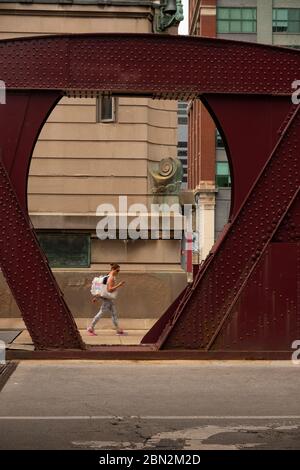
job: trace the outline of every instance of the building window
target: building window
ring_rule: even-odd
[[[273,11],[273,32],[277,32],[300,33],[300,8],[293,8],[289,9],[283,8],[274,8]]]
[[[223,8],[221,7],[217,9],[217,33],[256,33],[257,25],[256,8]]]
[[[98,98],[97,97],[96,112],[96,116],[97,122],[103,123],[108,122],[115,122],[116,118],[116,99],[115,97],[107,96],[102,96]]]
[[[187,103],[185,102],[178,102],[178,108],[177,112],[178,118],[178,124],[181,125],[186,125],[188,124],[187,109]]]
[[[178,101],[178,107],[177,111],[178,117],[178,131],[177,154],[177,158],[181,161],[183,172],[182,186],[184,189],[187,185],[187,175],[188,171],[187,152],[188,142],[187,144],[188,136],[188,128],[187,126],[188,122],[188,118],[187,111],[188,103],[183,101]]]
[[[182,182],[185,186],[187,183],[187,174],[188,170],[187,153],[187,142],[185,141],[180,141],[182,142],[178,142],[177,151],[177,156],[181,162],[182,163],[183,171],[183,177]]]
[[[231,182],[229,166],[228,162],[217,162],[216,165],[216,183],[217,187],[231,187]]]
[[[76,233],[59,231],[61,232],[38,232],[37,236],[41,247],[48,260],[51,267],[58,268],[75,268],[90,267],[90,259],[91,255],[90,242],[90,233]]]
[[[216,147],[219,148],[225,148],[223,140],[220,133],[219,132],[217,128],[216,130]]]
[[[181,125],[187,125],[188,123],[188,119],[187,117],[183,117],[179,116],[178,119],[178,124]]]

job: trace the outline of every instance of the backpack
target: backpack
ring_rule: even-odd
[[[101,296],[106,290],[106,285],[108,277],[106,274],[105,276],[95,277],[92,282],[91,289],[91,294],[94,296]]]
[[[92,282],[91,290],[91,294],[94,296],[99,296],[104,299],[116,299],[117,295],[117,291],[111,292],[107,292],[107,287],[108,275],[104,275],[106,276],[95,277]]]

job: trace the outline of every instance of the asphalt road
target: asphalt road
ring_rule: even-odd
[[[170,362],[158,363],[124,362],[39,362],[23,361],[17,368],[0,393],[0,449],[159,449],[166,450],[177,449],[210,450],[221,449],[300,449],[300,404],[299,400],[300,376],[300,365],[280,362]]]

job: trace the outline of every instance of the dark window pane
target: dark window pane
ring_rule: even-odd
[[[242,23],[241,21],[237,21],[233,20],[235,21],[230,21],[230,32],[233,33],[238,33],[242,31]]]
[[[218,20],[217,25],[218,33],[229,33],[229,21],[226,21]]]
[[[218,33],[256,33],[256,8],[218,8],[217,13],[217,27]]]
[[[254,8],[243,8],[242,11],[242,19],[245,20],[251,20],[256,19],[256,9]]]
[[[226,176],[219,175],[219,177],[217,174],[216,181],[216,185],[219,187],[229,187],[231,186],[230,177]]]
[[[296,33],[296,34],[300,32],[300,8],[296,8],[286,9],[281,8],[277,9],[273,9],[273,32],[283,32]]]
[[[288,32],[293,33],[299,33],[300,31],[300,22],[296,21],[291,21],[293,22],[289,22],[288,27]]]
[[[229,166],[227,162],[217,162],[217,175],[229,175]]]
[[[116,98],[114,97],[106,96],[102,96],[97,99],[97,122],[114,122],[115,120],[115,114]]]
[[[287,21],[288,19],[288,10],[286,9],[275,9],[275,17],[277,21]]]
[[[294,8],[288,10],[288,20],[291,21],[298,21],[300,20],[300,16],[299,15],[300,9]]]
[[[231,180],[230,175],[229,166],[228,162],[217,162],[216,165],[216,185],[219,187],[230,187],[231,185]]]
[[[183,125],[187,125],[188,122],[187,117],[179,117],[178,120],[178,124]]]
[[[68,233],[49,233],[39,232],[37,236],[42,249],[48,260],[51,267],[90,267],[90,234]]]
[[[278,21],[273,27],[273,32],[287,32],[288,30],[288,24],[284,22],[280,22]]]
[[[242,32],[245,33],[252,33],[257,31],[254,29],[255,25],[253,21],[243,21],[242,24]]]
[[[229,19],[229,15],[230,9],[228,8],[218,8],[217,11],[217,17],[220,19]]]
[[[217,129],[216,134],[216,147],[219,148],[224,148],[224,144],[221,136],[219,132],[218,131]]]
[[[231,8],[230,11],[230,19],[237,20],[241,19],[242,15],[241,9],[239,8]]]
[[[113,117],[113,109],[112,98],[110,97],[102,97],[101,100],[101,120],[111,120]]]

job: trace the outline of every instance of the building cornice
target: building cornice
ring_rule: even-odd
[[[11,0],[6,0],[0,4],[0,16],[9,15],[34,16],[75,17],[86,17],[90,18],[105,17],[110,18],[114,17],[129,18],[145,18],[152,22],[155,12],[160,6],[160,0],[93,0],[37,0],[23,0],[19,1]]]
[[[59,17],[57,16],[68,17],[86,17],[91,18],[95,17],[118,18],[116,17],[127,18],[146,18],[152,21],[154,14],[149,11],[142,12],[122,11],[118,11],[114,10],[108,11],[104,10],[98,11],[90,11],[90,10],[86,12],[82,10],[72,11],[60,11],[56,10],[36,9],[35,10],[21,9],[16,10],[14,9],[6,9],[4,10],[0,9],[0,16],[9,15],[36,16],[52,16]]]
[[[122,5],[123,6],[150,6],[157,7],[161,5],[159,0],[150,1],[152,0],[21,0],[17,1],[13,0],[6,0],[1,3],[4,4],[19,4],[26,5],[39,4],[43,4],[48,5],[46,4],[63,5],[93,5],[118,6]]]

